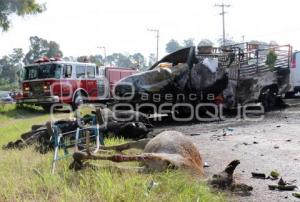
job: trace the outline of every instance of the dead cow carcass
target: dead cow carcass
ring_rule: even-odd
[[[100,148],[103,150],[115,150],[121,152],[121,151],[134,148],[143,150],[142,154],[130,155],[126,155],[118,154],[105,156],[101,155],[92,154],[89,152],[75,152],[73,156],[74,161],[70,164],[70,169],[78,170],[87,167],[97,168],[98,166],[94,164],[90,164],[87,160],[107,160],[115,162],[122,162],[135,161],[140,162],[142,167],[140,167],[138,171],[149,172],[157,171],[156,172],[164,171],[168,169],[181,169],[191,174],[200,179],[203,179],[204,175],[204,165],[202,157],[199,151],[191,139],[187,136],[180,132],[174,131],[164,131],[152,139],[144,139],[115,146],[104,146]],[[213,177],[209,182],[215,187],[223,189],[229,188],[234,191],[237,188],[244,188],[244,191],[249,191],[253,188],[243,184],[238,184],[234,182],[233,174],[235,169],[240,162],[238,160],[234,160],[228,165],[224,171],[213,176]],[[123,169],[120,166],[119,169]]]

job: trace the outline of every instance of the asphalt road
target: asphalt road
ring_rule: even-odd
[[[272,170],[277,171],[283,179],[300,187],[300,100],[296,99],[286,100],[290,107],[282,110],[273,111],[266,114],[262,121],[249,121],[232,119],[218,122],[204,123],[171,123],[159,126],[156,132],[164,130],[176,130],[184,132],[186,134],[194,134],[193,139],[204,159],[210,166],[205,170],[208,176],[223,170],[227,164],[233,160],[238,159],[241,163],[238,167],[235,173],[236,180],[250,185],[254,188],[250,196],[243,196],[233,195],[228,197],[233,201],[300,201],[291,194],[300,190],[290,191],[273,191],[269,190],[268,185],[277,184],[278,180],[262,179],[256,179],[251,177],[251,172],[260,172],[269,175]]]

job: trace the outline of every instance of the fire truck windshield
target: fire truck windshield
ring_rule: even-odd
[[[25,76],[24,80],[45,79],[46,78],[54,78],[59,79],[61,76],[61,65],[59,64],[40,64],[38,65],[29,66],[25,67]]]

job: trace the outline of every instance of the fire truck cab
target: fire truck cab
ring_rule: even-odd
[[[106,67],[97,67],[95,64],[91,63],[69,62],[58,59],[53,59],[43,58],[30,65],[25,66],[24,80],[22,81],[23,97],[17,100],[17,104],[26,104],[42,106],[45,110],[49,110],[53,104],[63,103],[64,104],[70,104],[74,109],[84,101],[91,102],[104,102],[113,99],[112,90],[116,82],[125,77],[134,74],[138,70],[130,68]]]

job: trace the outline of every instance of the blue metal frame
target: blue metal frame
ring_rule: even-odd
[[[88,128],[83,128],[79,127],[75,130],[77,131],[72,131],[65,133],[61,133],[60,130],[61,125],[57,124],[52,126],[53,133],[52,142],[53,140],[54,150],[54,155],[52,163],[52,173],[56,172],[55,171],[56,161],[58,161],[66,158],[72,155],[68,150],[67,147],[71,145],[68,145],[64,142],[61,143],[61,140],[65,134],[69,134],[71,132],[76,132],[75,135],[75,150],[78,150],[78,144],[84,140],[86,138],[82,136],[84,130],[90,130],[93,134],[89,137],[91,138],[95,138],[96,140],[96,148],[94,152],[95,154],[98,150],[100,145],[104,145],[104,139],[102,134],[99,130],[99,125],[98,125],[96,120],[96,116],[92,116],[91,123],[92,121],[92,126]],[[63,148],[64,154],[65,155],[59,156],[58,151],[59,153],[59,148]],[[84,117],[82,120],[86,120]]]

